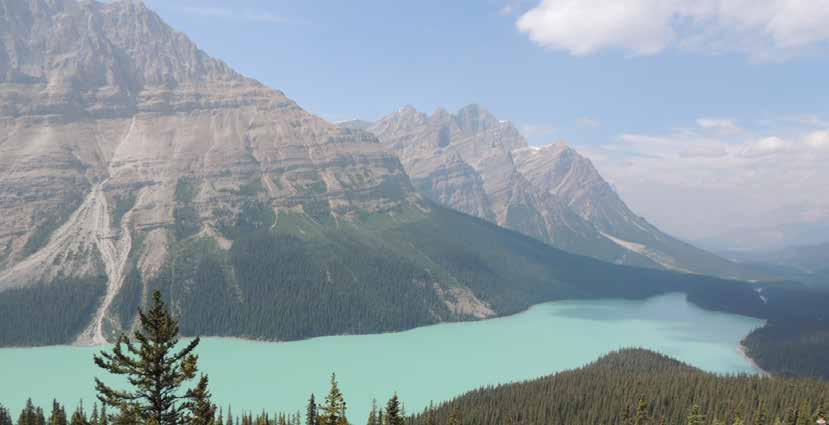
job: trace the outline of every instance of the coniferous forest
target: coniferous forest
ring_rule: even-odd
[[[822,419],[829,401],[829,382],[804,378],[772,378],[746,375],[722,376],[708,373],[654,352],[638,349],[628,349],[609,354],[582,368],[528,381],[479,389],[412,415],[407,415],[402,399],[396,394],[383,405],[370,405],[367,425],[609,424],[618,425],[678,424],[701,425],[808,425]],[[245,412],[235,416],[230,407],[223,411],[211,396],[207,371],[199,371],[197,349],[201,339],[195,338],[183,346],[179,344],[179,325],[163,301],[160,292],[155,291],[147,311],[139,310],[140,327],[130,336],[122,335],[112,349],[94,356],[95,363],[106,372],[127,376],[130,388],[113,388],[96,379],[95,384],[101,408],[96,402],[90,410],[81,404],[71,412],[56,401],[46,408],[28,403],[16,417],[0,404],[0,425],[129,425],[349,425],[348,411],[356,407],[347,405],[334,374],[331,378],[329,391],[320,401],[311,393],[306,406],[298,406],[295,413]]]

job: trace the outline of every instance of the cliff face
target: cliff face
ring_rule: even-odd
[[[440,109],[430,116],[407,107],[382,119],[369,128],[390,149],[397,153],[419,191],[439,203],[539,239],[564,250],[617,263],[731,277],[744,277],[744,271],[737,265],[666,235],[630,209],[587,159],[562,142],[542,147],[531,147],[510,122],[499,120],[478,105],[470,105],[453,114]]]
[[[211,58],[139,2],[100,3],[65,0],[1,0],[0,5],[0,171],[0,289],[56,280],[106,275],[110,287],[99,315],[103,316],[124,279],[129,258],[135,258],[146,279],[151,279],[168,259],[170,242],[196,236],[213,238],[225,247],[233,236],[222,230],[238,225],[247,209],[278,217],[280,211],[345,218],[358,213],[380,213],[398,208],[418,207],[419,202],[399,161],[366,132],[339,128],[302,110],[282,93],[237,74],[222,62]],[[101,339],[101,329],[89,329],[87,337]]]
[[[385,146],[397,153],[415,185],[420,192],[441,204],[539,239],[561,249],[613,262],[654,267],[658,265],[642,255],[619,246],[600,233],[589,220],[582,217],[555,192],[543,189],[549,182],[535,182],[519,168],[516,153],[531,150],[526,141],[511,123],[499,120],[486,110],[476,105],[470,105],[453,114],[441,109],[430,116],[406,107],[374,124],[369,130],[377,135]]]

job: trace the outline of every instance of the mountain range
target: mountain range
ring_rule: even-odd
[[[438,203],[538,239],[563,250],[615,263],[737,278],[756,277],[743,267],[669,236],[632,211],[588,159],[563,142],[540,147],[529,146],[527,141],[510,122],[499,119],[479,105],[469,105],[452,114],[441,108],[429,116],[407,106],[368,127],[386,147],[397,154],[418,191]]]
[[[241,75],[207,54],[139,1],[0,0],[0,314],[0,345],[100,344],[133,327],[136,313],[152,289],[161,289],[181,319],[182,333],[286,340],[332,334],[390,331],[449,320],[477,319],[516,312],[536,302],[575,297],[639,297],[679,290],[730,294],[729,300],[753,309],[760,301],[754,292],[741,284],[663,269],[737,277],[738,266],[666,236],[629,210],[588,161],[563,144],[533,150],[513,127],[474,105],[453,115],[441,110],[429,117],[408,108],[368,126],[335,125],[305,111],[281,92]],[[573,253],[621,264],[648,267],[631,268],[587,258]]]

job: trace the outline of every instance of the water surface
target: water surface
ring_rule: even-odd
[[[672,294],[641,301],[603,300],[554,302],[536,306],[518,315],[485,321],[435,325],[404,332],[374,335],[327,337],[288,343],[270,343],[216,338],[204,339],[199,348],[201,370],[209,374],[214,400],[223,406],[231,404],[235,413],[263,410],[296,412],[303,409],[309,394],[315,392],[319,400],[326,394],[330,373],[336,372],[349,406],[349,418],[358,425],[364,422],[373,397],[381,404],[396,390],[410,412],[424,408],[432,401],[439,402],[484,385],[527,379],[581,366],[612,350],[624,347],[641,347],[656,350],[709,371],[724,373],[757,372],[737,351],[738,341],[763,322],[756,319],[702,310],[686,302],[684,295]],[[15,418],[28,397],[47,409],[53,397],[73,407],[81,398],[88,407],[94,399],[93,376],[103,377],[92,361],[92,354],[100,349],[86,347],[53,346],[55,347],[0,349],[0,402],[11,409]]]

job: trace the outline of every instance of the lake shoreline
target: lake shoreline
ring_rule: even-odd
[[[416,326],[410,328],[366,333],[347,333],[312,336],[303,338],[283,340],[241,335],[224,336],[220,335],[204,335],[182,336],[181,339],[192,339],[198,337],[202,339],[220,339],[233,340],[245,342],[277,344],[315,340],[321,338],[348,336],[363,336],[397,334],[428,327],[435,326],[489,321],[508,318],[526,313],[536,307],[551,303],[573,301],[645,301],[655,298],[677,294],[684,294],[686,302],[695,307],[708,312],[726,314],[758,319],[756,317],[710,309],[700,306],[687,298],[687,293],[680,291],[676,291],[657,294],[642,298],[626,298],[622,297],[608,298],[565,298],[538,302],[516,311],[482,318],[472,318],[457,320],[444,321]],[[110,342],[101,345],[69,343],[65,344],[6,346],[0,345],[0,349],[33,349],[53,347],[105,347],[114,344]],[[740,353],[754,364],[753,360]]]
[[[771,373],[760,367],[752,357],[748,355],[748,349],[742,340],[737,347],[737,352],[753,367],[759,371],[761,376],[768,377],[774,377]]]

